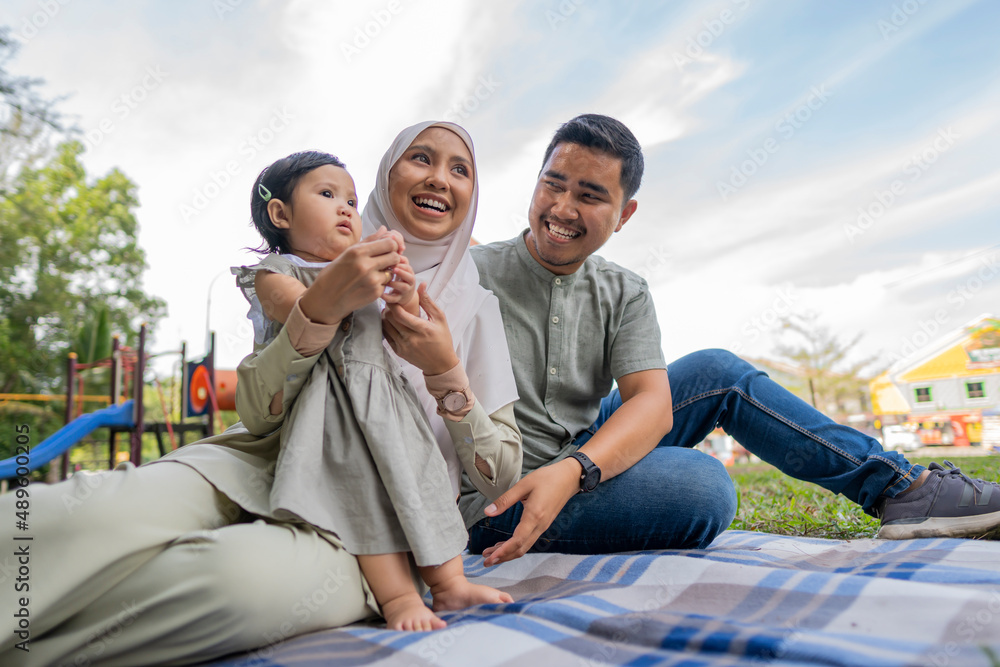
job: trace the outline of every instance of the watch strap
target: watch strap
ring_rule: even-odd
[[[600,481],[601,475],[601,470],[587,455],[580,451],[576,451],[569,456],[575,459],[580,463],[583,468],[580,479],[580,492],[586,493],[592,491]],[[589,485],[588,480],[593,480]]]
[[[452,421],[459,421],[466,416],[475,404],[475,398],[471,390],[467,375],[461,363],[442,374],[435,375],[424,375],[425,384],[428,391],[437,403],[437,413],[442,416]],[[446,410],[442,400],[451,393],[456,393],[465,395],[466,403],[461,409],[454,411]]]

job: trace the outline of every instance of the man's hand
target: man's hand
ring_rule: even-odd
[[[385,311],[383,317],[383,331],[392,350],[401,358],[419,368],[426,375],[438,375],[454,368],[460,361],[455,351],[448,323],[445,315],[426,292],[426,284],[422,283],[417,289],[419,304],[426,314],[427,319],[416,316],[396,305],[390,305]]]
[[[522,516],[511,538],[483,551],[484,565],[489,566],[515,559],[525,554],[551,525],[565,505],[580,489],[581,465],[574,459],[565,459],[555,464],[538,469],[530,473],[512,487],[485,510],[487,516],[497,516],[519,501],[523,504]]]

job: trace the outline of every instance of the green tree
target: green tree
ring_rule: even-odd
[[[22,165],[31,165],[46,156],[49,139],[56,133],[74,133],[75,129],[65,127],[61,114],[55,109],[58,99],[47,99],[39,93],[38,87],[43,83],[41,79],[11,75],[7,66],[15,57],[19,46],[17,41],[10,37],[10,27],[0,27],[0,193],[4,194],[10,179]]]
[[[144,252],[137,244],[137,222],[133,211],[137,204],[134,184],[117,169],[91,182],[78,159],[84,147],[73,141],[60,145],[54,158],[40,169],[24,168],[18,173],[5,200],[0,203],[0,235],[4,240],[0,253],[0,392],[38,393],[56,391],[61,387],[65,358],[79,332],[80,323],[91,320],[94,313],[106,308],[110,330],[122,333],[126,341],[134,341],[140,321],[154,322],[164,313],[163,301],[146,295],[141,286],[141,275],[146,266]]]
[[[79,160],[83,145],[72,141],[58,146],[52,160],[38,168],[22,167],[11,180],[6,196],[0,200],[0,331],[0,393],[60,394],[65,391],[66,354],[74,349],[85,358],[100,357],[109,331],[120,333],[125,344],[136,346],[139,325],[143,320],[153,324],[164,314],[164,302],[143,292],[141,277],[146,265],[144,251],[137,245],[136,186],[118,169],[96,179],[88,178]],[[15,423],[31,424],[35,444],[58,428],[63,420],[64,403],[48,403],[43,410],[18,411],[14,404],[0,414],[0,429],[11,433]],[[6,458],[11,452],[0,451],[0,458]]]
[[[56,105],[60,101],[40,94],[41,79],[12,75],[7,67],[17,53],[17,42],[10,37],[10,28],[0,27],[0,262],[0,393],[64,394],[67,352],[75,351],[83,362],[108,356],[111,331],[120,334],[125,345],[136,346],[140,321],[154,324],[165,312],[164,302],[143,292],[141,278],[146,265],[144,251],[137,246],[136,185],[117,169],[97,178],[88,176],[80,162],[83,145],[70,139],[78,131],[66,125]],[[35,445],[62,425],[65,402],[36,403],[0,400],[0,458],[8,457],[15,425],[29,425]],[[89,371],[99,389],[91,393],[105,393],[107,371]]]
[[[110,328],[110,312],[107,306],[102,303],[91,309],[86,318],[80,326],[75,341],[71,350],[77,354],[79,363],[92,363],[110,357],[112,350],[112,334]]]
[[[814,407],[836,418],[846,417],[850,404],[856,401],[864,402],[869,380],[865,370],[873,365],[879,357],[874,356],[851,360],[863,334],[859,334],[845,343],[827,326],[820,324],[817,312],[785,316],[781,321],[783,340],[775,348],[776,355],[800,369],[803,380],[803,393],[811,398]]]

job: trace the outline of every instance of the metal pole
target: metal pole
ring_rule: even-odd
[[[73,352],[69,352],[67,362],[67,388],[65,418],[65,424],[72,422],[74,418],[74,411],[73,406],[75,395],[76,373],[76,363],[77,355]],[[64,480],[68,477],[69,465],[69,454],[68,450],[61,455],[61,467],[60,480]]]
[[[209,399],[207,408],[208,422],[208,436],[214,435],[215,431],[215,401],[214,397],[215,393],[215,332],[210,332],[210,345],[209,352],[206,358],[209,372]]]
[[[134,425],[131,434],[131,462],[136,466],[141,465],[142,453],[141,448],[144,429],[143,382],[145,363],[145,351],[146,325],[144,322],[140,329],[139,344],[136,361],[133,394],[135,402],[134,413]]]
[[[186,340],[181,347],[181,384],[180,391],[181,395],[179,417],[179,424],[184,424],[186,416],[188,396],[186,356]],[[179,431],[180,445],[184,447],[185,441],[185,432],[183,429]]]
[[[117,334],[112,337],[112,347],[110,371],[110,386],[109,391],[110,401],[109,405],[113,406],[118,404],[119,384],[121,380],[121,361],[120,340]],[[113,429],[109,429],[109,470],[114,469],[116,464],[115,460],[116,456],[116,440],[117,434]]]

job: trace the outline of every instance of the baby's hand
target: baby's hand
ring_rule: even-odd
[[[416,280],[414,271],[404,255],[398,264],[392,269],[393,275],[387,286],[382,298],[389,304],[397,304],[415,315],[419,315],[419,305],[416,293]]]
[[[376,240],[384,238],[391,238],[395,240],[397,244],[397,252],[401,254],[405,251],[405,241],[401,233],[395,230],[390,230],[384,226],[380,226],[376,232],[364,240],[367,241]]]

